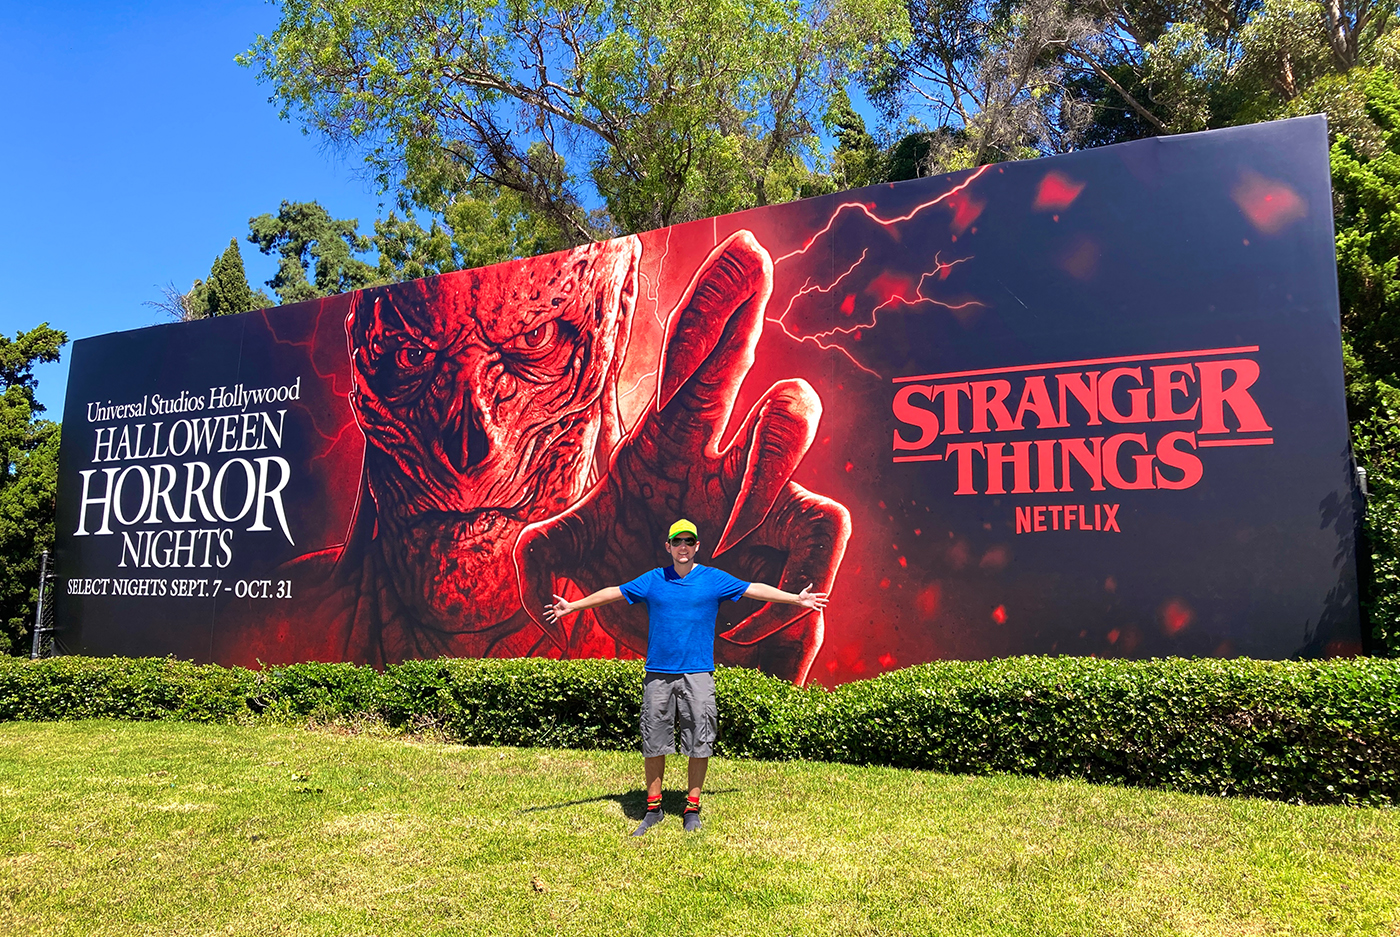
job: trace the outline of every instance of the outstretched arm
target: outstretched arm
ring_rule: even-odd
[[[767,602],[802,606],[807,608],[820,610],[826,606],[828,599],[828,593],[813,593],[810,584],[798,594],[787,592],[763,583],[752,583],[744,593],[745,597]]]
[[[545,606],[544,613],[551,622],[555,621],[572,612],[603,606],[623,599],[623,595],[619,587],[614,586],[601,589],[581,599],[571,602],[556,594],[552,597],[556,600],[554,604]]]

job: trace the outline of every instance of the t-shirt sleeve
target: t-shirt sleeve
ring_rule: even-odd
[[[649,585],[653,575],[651,570],[622,585],[619,588],[629,605],[646,599],[649,591]]]
[[[720,576],[716,590],[721,600],[733,600],[741,599],[751,584],[721,570],[714,570]]]

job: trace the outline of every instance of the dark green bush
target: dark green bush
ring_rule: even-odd
[[[1070,658],[1017,658],[989,662],[925,664],[835,689],[799,688],[751,670],[723,669],[717,673],[722,754],[733,757],[820,760],[966,773],[1003,772],[1325,803],[1391,804],[1400,801],[1400,661],[1374,659],[1298,662],[1172,659],[1136,662]],[[637,749],[642,668],[636,661],[448,660],[409,662],[380,671],[346,664],[302,664],[251,671],[167,660],[67,658],[36,662],[0,659],[0,720],[86,718],[236,720],[369,716],[403,729],[433,728],[466,744]]]

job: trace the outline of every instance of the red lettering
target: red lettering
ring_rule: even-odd
[[[944,414],[942,430],[945,435],[958,434],[962,432],[959,419],[958,395],[971,396],[969,384],[965,382],[940,385],[934,385],[933,392],[930,397],[931,401],[941,394],[944,401]]]
[[[1034,520],[1034,531],[1041,532],[1047,529],[1044,518],[1046,507],[1038,505],[1033,508]]]
[[[1176,444],[1184,440],[1192,449],[1196,448],[1195,434],[1190,432],[1174,432],[1164,436],[1159,440],[1156,450],[1157,461],[1163,465],[1181,471],[1184,477],[1177,481],[1170,481],[1163,474],[1160,467],[1155,470],[1156,486],[1161,489],[1178,490],[1191,487],[1200,481],[1203,475],[1203,468],[1200,459],[1193,453],[1178,449]]]
[[[1118,504],[1108,505],[1106,503],[1103,507],[1105,516],[1103,530],[1108,531],[1121,532],[1116,521],[1116,515],[1120,505]],[[1097,514],[1097,505],[1096,507],[1096,516]]]
[[[1071,529],[1071,523],[1074,518],[1074,505],[1063,505],[1064,519],[1064,528],[1067,530]]]
[[[1056,530],[1060,529],[1059,521],[1061,512],[1064,508],[1060,505],[1051,505],[1046,508],[1051,513],[1052,525],[1052,529]]]
[[[1010,381],[1004,380],[971,382],[971,395],[973,416],[971,432],[980,433],[990,432],[987,418],[990,413],[995,422],[997,430],[1016,428],[1005,403],[1011,389]]]
[[[922,395],[932,404],[934,392],[932,386],[912,384],[901,388],[895,396],[893,403],[893,414],[900,422],[920,428],[919,438],[911,442],[901,435],[899,428],[895,429],[893,435],[893,449],[897,451],[922,449],[932,443],[938,435],[939,427],[937,416],[929,410],[911,403],[910,398],[915,395]]]
[[[1037,475],[1038,485],[1035,493],[1052,493],[1056,491],[1055,480],[1054,454],[1056,444],[1054,440],[1039,440],[1035,442],[1037,454]]]
[[[957,468],[958,486],[954,493],[956,495],[967,495],[976,494],[973,485],[973,461],[972,456],[974,452],[985,456],[984,445],[980,442],[947,444],[944,459],[951,461],[955,455],[960,456],[957,460]]]
[[[1019,507],[1015,507],[1016,521],[1016,533],[1019,534],[1031,531],[1031,517],[1032,513],[1031,508],[1028,506],[1023,508]]]
[[[1229,406],[1239,424],[1238,430],[1242,432],[1268,431],[1272,428],[1266,423],[1259,408],[1248,391],[1260,375],[1259,365],[1251,359],[1232,360],[1199,363],[1202,425],[1198,431],[1203,434],[1228,432],[1224,419],[1224,407]],[[1235,379],[1227,389],[1223,385],[1225,371],[1233,372]]]
[[[988,475],[986,494],[1006,494],[1003,486],[1005,465],[1012,464],[1014,486],[1012,492],[1017,494],[1030,493],[1030,464],[1029,455],[1031,441],[1019,441],[1011,444],[1013,453],[1008,457],[1005,453],[1006,443],[991,443],[986,446],[985,453]]]
[[[1189,398],[1190,392],[1186,383],[1186,378],[1195,379],[1195,373],[1191,364],[1174,364],[1152,367],[1154,408],[1153,421],[1173,421],[1194,419],[1199,407],[1199,401],[1193,403],[1188,411],[1180,414],[1174,410],[1172,392],[1179,392]],[[1174,375],[1185,375],[1174,379]]]
[[[1065,439],[1059,441],[1061,447],[1062,481],[1059,491],[1072,491],[1071,462],[1072,457],[1090,477],[1092,482],[1091,490],[1097,491],[1106,490],[1102,480],[1102,461],[1101,452],[1103,437],[1095,437],[1086,441],[1093,445],[1091,450],[1084,439]]]
[[[1106,373],[1103,380],[1099,383],[1099,408],[1104,417],[1115,423],[1127,423],[1146,422],[1148,418],[1147,399],[1150,393],[1149,389],[1141,386],[1128,390],[1131,411],[1125,415],[1118,411],[1114,399],[1115,384],[1122,377],[1133,377],[1140,386],[1142,382],[1141,368],[1117,368]]]
[[[1026,378],[1012,429],[1022,429],[1024,417],[1029,413],[1037,416],[1037,428],[1059,428],[1067,425],[1057,417],[1050,399],[1044,376],[1034,376]]]
[[[1130,490],[1150,489],[1154,488],[1152,463],[1154,457],[1147,449],[1147,438],[1145,434],[1120,434],[1109,438],[1103,448],[1103,474],[1115,488]],[[1130,482],[1123,478],[1119,470],[1118,459],[1120,447],[1129,442],[1135,443],[1143,448],[1146,454],[1132,456],[1135,466],[1135,479]]]
[[[1067,409],[1067,392],[1077,400],[1088,416],[1087,425],[1100,425],[1098,406],[1098,382],[1099,372],[1056,374],[1058,389],[1059,409],[1063,426],[1069,426],[1069,415]]]

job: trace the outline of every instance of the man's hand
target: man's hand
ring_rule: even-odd
[[[654,401],[612,454],[595,488],[563,513],[525,528],[516,543],[515,558],[522,607],[547,631],[567,658],[579,636],[564,628],[546,600],[567,580],[580,590],[626,580],[657,560],[670,523],[681,515],[695,521],[721,567],[747,581],[776,581],[780,590],[804,582],[829,591],[850,535],[850,513],[839,503],[805,489],[790,479],[815,438],[822,402],[806,380],[779,380],[762,395],[722,449],[741,384],[752,365],[772,285],[772,259],[750,233],[741,230],[720,243],[700,266],[667,323]],[[822,644],[824,625],[817,593],[806,591],[813,603],[799,608],[770,601],[717,635],[716,660],[724,664],[758,667],[801,683]],[[643,608],[620,607],[599,612],[595,619],[618,643],[639,653],[646,647],[647,621]]]
[[[821,610],[828,604],[828,593],[824,592],[811,592],[812,587],[810,584],[798,594],[796,604],[810,609]]]
[[[553,597],[556,601],[553,604],[544,606],[543,613],[546,619],[551,623],[556,623],[566,615],[576,611],[570,604],[570,603],[561,596],[554,594]]]

